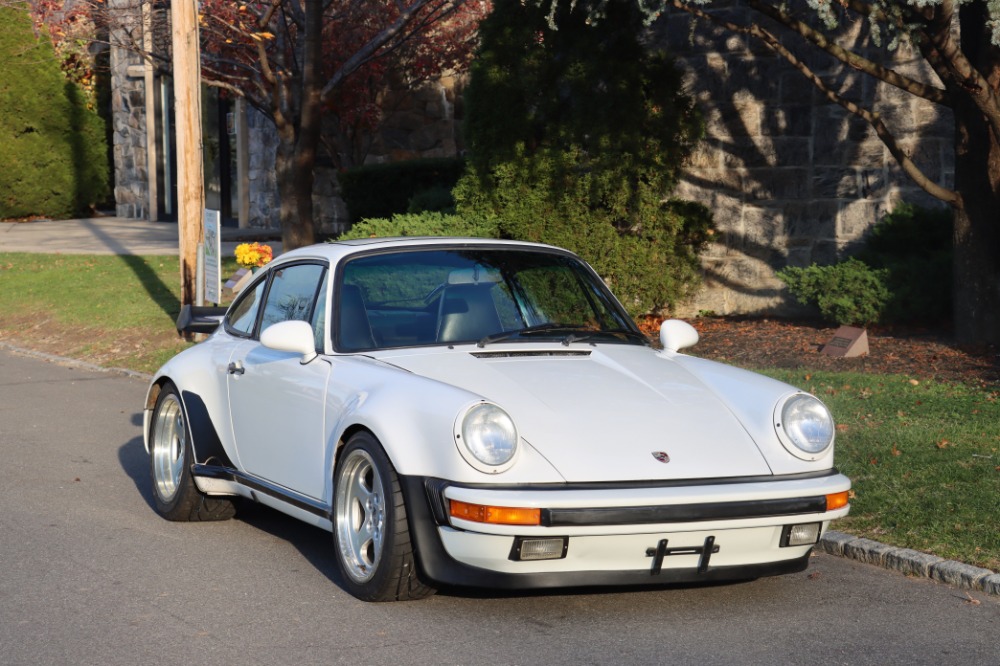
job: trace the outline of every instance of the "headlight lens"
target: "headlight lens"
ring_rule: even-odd
[[[833,420],[829,411],[821,401],[809,394],[799,393],[786,399],[780,410],[779,418],[776,423],[776,429],[782,442],[790,452],[801,458],[812,460],[819,458],[833,444],[835,429]]]
[[[511,417],[501,408],[491,403],[478,403],[466,411],[456,434],[461,441],[457,445],[468,462],[481,471],[492,473],[498,473],[506,470],[512,463],[517,450],[518,434]]]

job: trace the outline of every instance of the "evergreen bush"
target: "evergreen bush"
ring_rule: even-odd
[[[464,160],[457,158],[435,158],[362,166],[342,172],[338,176],[342,195],[352,221],[374,218],[388,218],[395,214],[408,212],[413,198],[423,192],[437,188],[452,189],[464,170]]]
[[[494,219],[500,236],[550,243],[576,251],[604,277],[633,315],[672,306],[691,293],[700,281],[699,255],[712,233],[711,215],[703,206],[670,200],[682,162],[702,134],[702,124],[691,99],[682,93],[680,72],[665,54],[649,51],[641,44],[642,20],[633,3],[622,0],[601,3],[603,18],[592,25],[589,18],[597,0],[554,4],[556,31],[548,28],[550,7],[517,0],[496,0],[492,14],[480,26],[481,45],[466,93],[466,138],[470,151],[468,170],[454,191],[458,213]]]
[[[340,236],[337,240],[360,239],[374,237],[422,236],[496,237],[496,226],[482,219],[468,218],[452,214],[445,214],[438,212],[423,212],[423,213],[395,215],[389,218],[370,218],[353,225],[351,229]]]
[[[923,208],[904,203],[899,205],[872,228],[865,247],[857,257],[870,267],[887,271],[886,284],[891,295],[885,309],[884,320],[890,322],[910,322],[937,323],[949,319],[952,311],[952,243],[953,224],[951,211],[946,208]]]
[[[82,91],[63,75],[51,44],[45,37],[35,38],[27,8],[15,6],[0,6],[0,58],[4,63],[4,74],[0,79],[0,184],[0,218],[13,218],[37,215],[57,218],[84,214],[108,197],[110,179],[104,121],[88,107]]]
[[[777,277],[783,281],[798,301],[804,304],[817,306],[824,319],[839,325],[852,325],[865,326],[879,321],[891,296],[885,282],[889,271],[882,269],[874,269],[853,257],[837,264],[824,266],[814,265],[807,267],[788,267],[776,273]]]

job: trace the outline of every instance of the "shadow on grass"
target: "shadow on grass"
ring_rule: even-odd
[[[132,254],[121,242],[108,233],[98,225],[89,220],[82,220],[81,224],[111,252],[131,269],[153,302],[157,304],[172,321],[176,321],[181,306],[179,298],[160,277],[157,272],[144,257]]]
[[[170,288],[160,277],[154,268],[142,257],[134,255],[123,254],[118,256],[134,273],[150,297],[163,311],[174,323],[179,315],[181,305],[179,299]]]

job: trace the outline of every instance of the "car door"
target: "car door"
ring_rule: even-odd
[[[303,263],[272,269],[267,283],[258,285],[245,314],[233,318],[235,323],[252,321],[252,332],[236,348],[229,361],[228,380],[230,412],[234,438],[240,464],[244,471],[309,497],[320,499],[326,484],[325,399],[331,365],[322,355],[304,364],[299,354],[268,349],[259,342],[261,332],[281,321],[296,320],[309,322],[313,328],[318,354],[325,351],[327,312],[327,267],[321,264]],[[241,302],[232,309],[239,315]]]

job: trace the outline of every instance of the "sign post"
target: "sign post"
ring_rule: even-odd
[[[206,302],[217,304],[221,301],[221,219],[220,211],[206,209],[204,213],[204,298]]]

